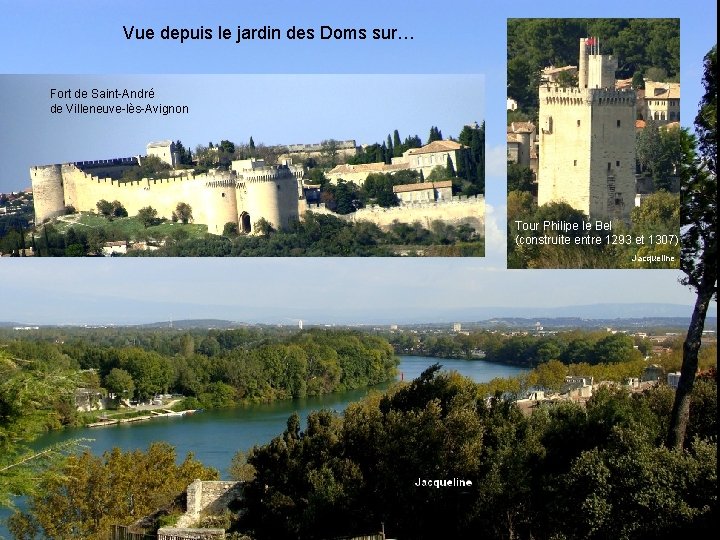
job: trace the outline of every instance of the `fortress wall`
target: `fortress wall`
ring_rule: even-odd
[[[102,177],[120,178],[125,171],[138,165],[138,157],[131,157],[129,158],[119,158],[102,160],[75,162],[74,165],[78,168],[95,176]]]
[[[65,184],[66,201],[80,211],[97,212],[97,201],[104,199],[111,202],[117,200],[121,202],[131,216],[136,215],[141,208],[151,206],[157,210],[159,217],[170,218],[179,202],[188,203],[192,208],[194,221],[198,223],[208,223],[210,227],[217,228],[219,221],[224,220],[219,224],[220,232],[231,215],[236,220],[235,190],[231,181],[232,173],[223,173],[204,175],[194,177],[186,176],[157,179],[143,179],[138,181],[121,183],[108,178],[101,178],[88,174],[71,164],[63,166],[63,177]],[[205,184],[213,184],[217,187],[209,187]]]
[[[574,88],[552,88],[544,93],[541,87],[540,97],[539,132],[538,204],[542,205],[552,202],[564,202],[588,214],[590,210],[590,192],[589,188],[591,145],[591,124],[590,109],[580,91]]]
[[[43,166],[31,167],[30,174],[32,184],[35,214],[35,220],[38,224],[47,219],[58,216],[63,214],[65,205],[62,172],[60,165]]]
[[[389,228],[396,221],[403,223],[409,223],[420,222],[422,226],[429,229],[433,221],[439,220],[457,226],[461,224],[467,224],[473,227],[479,234],[484,236],[485,202],[483,195],[473,197],[454,198],[450,201],[419,203],[388,208],[376,207],[364,208],[345,216],[338,216],[324,207],[308,208],[310,212],[332,215],[354,222],[363,221],[369,221],[384,229]]]
[[[64,197],[67,205],[73,206],[76,210],[80,210],[79,203],[79,197],[77,187],[79,184],[82,192],[82,182],[79,181],[82,173],[78,168],[71,164],[61,164],[61,170],[63,179]]]

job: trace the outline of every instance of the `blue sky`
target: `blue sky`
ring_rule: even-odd
[[[682,118],[692,120],[701,96],[702,56],[717,42],[716,3],[710,0],[682,4],[676,0],[641,3],[613,0],[596,3],[517,1],[504,5],[474,0],[458,0],[444,7],[436,1],[268,1],[263,2],[211,1],[0,0],[0,73],[41,75],[34,79],[0,77],[0,191],[27,186],[26,165],[10,167],[12,160],[33,163],[111,157],[142,152],[149,137],[180,138],[194,144],[225,138],[241,140],[249,135],[269,143],[316,142],[318,135],[372,142],[396,127],[402,122],[425,139],[430,116],[399,114],[400,110],[437,110],[442,133],[457,135],[456,118],[487,121],[487,255],[486,259],[386,260],[248,260],[0,261],[0,293],[5,300],[0,319],[45,320],[49,322],[156,318],[181,295],[191,298],[188,316],[220,316],[239,320],[256,305],[296,313],[305,304],[356,307],[415,311],[460,306],[499,305],[529,306],[583,304],[608,301],[693,303],[691,293],[676,283],[680,273],[668,271],[505,271],[505,34],[507,17],[680,17],[681,25]],[[193,99],[212,91],[214,97],[197,107],[223,105],[210,111],[227,131],[214,132],[203,117],[181,124],[149,125],[136,140],[125,140],[125,125],[88,138],[68,119],[48,119],[47,84],[66,83],[68,75],[109,77],[113,81],[133,80],[133,75],[163,75],[146,79],[168,95],[181,95]],[[122,26],[183,28],[216,27],[221,24],[227,28],[271,26],[279,28],[396,28],[405,39],[389,41],[278,40],[239,43],[215,40],[191,42],[125,40]],[[325,87],[326,98],[298,80],[317,85],[318,78],[279,77],[287,84],[279,96],[255,87],[253,74],[278,76],[296,74],[345,75],[349,74],[436,75],[409,91],[401,85],[413,78],[391,76],[399,91],[366,88],[373,77],[329,78],[334,81],[352,81],[346,98],[348,123],[331,110],[341,91]],[[230,88],[210,89],[217,77],[167,78],[171,74],[240,75],[231,81],[244,87],[233,104]],[[274,130],[244,126],[258,115],[275,119]],[[309,110],[317,112],[323,122],[293,120]],[[463,92],[479,82],[484,75],[485,90],[474,96]],[[388,110],[399,112],[376,129],[370,129]],[[107,147],[111,155],[96,155],[92,147]],[[464,114],[443,109],[460,105]],[[78,142],[89,151],[77,156]],[[290,309],[287,298],[292,297],[298,309]],[[231,318],[232,304],[240,314]]]
[[[0,76],[0,86],[4,103],[8,104],[0,114],[3,124],[15,127],[0,133],[0,191],[19,190],[29,185],[29,166],[34,165],[132,156],[144,153],[148,141],[167,139],[179,140],[192,148],[225,139],[246,144],[252,136],[255,143],[276,144],[316,143],[331,138],[340,140],[355,139],[358,144],[381,142],[397,128],[402,138],[416,133],[425,141],[432,125],[438,126],[445,136],[457,136],[465,124],[483,119],[483,76],[474,74],[450,75],[318,75],[26,75]],[[176,115],[98,114],[68,114],[64,105],[77,103],[106,106],[110,105],[143,104],[187,105],[189,113]],[[84,100],[51,98],[52,91],[69,92],[117,89],[152,91],[155,99]],[[61,114],[49,111],[52,104],[60,104]]]
[[[221,318],[238,321],[292,324],[295,318],[313,324],[425,321],[450,321],[464,314],[460,320],[469,321],[488,317],[473,315],[486,307],[512,307],[545,308],[606,303],[639,304],[671,303],[687,306],[683,312],[689,317],[694,299],[690,290],[677,284],[678,272],[658,270],[628,271],[507,270],[490,268],[486,259],[437,258],[433,259],[398,258],[344,259],[165,259],[149,260],[127,259],[0,259],[0,285],[3,310],[0,320],[34,323],[134,323],[186,318]],[[645,314],[653,317],[659,313],[650,307]]]

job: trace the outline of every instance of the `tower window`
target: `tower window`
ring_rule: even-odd
[[[580,127],[581,123],[581,122],[578,118],[577,123],[577,127]]]
[[[621,125],[621,121],[619,120],[617,120],[616,125],[618,127],[622,126]]]
[[[607,166],[607,170],[610,171],[611,169],[611,162],[608,162]]]
[[[574,160],[573,163],[574,166],[577,166],[577,160]]]
[[[221,194],[223,198],[225,197],[225,193],[224,192]]]
[[[616,167],[619,167],[620,165],[620,161],[616,161]]]

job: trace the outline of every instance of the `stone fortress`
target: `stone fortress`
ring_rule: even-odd
[[[552,202],[564,202],[594,219],[620,220],[629,221],[635,198],[635,142],[636,96],[632,89],[616,89],[615,78],[618,62],[613,56],[601,55],[598,38],[582,38],[579,44],[578,87],[562,86],[557,80],[547,79],[539,87],[539,124],[538,204],[543,205]]]
[[[103,199],[122,203],[129,215],[136,215],[141,208],[151,206],[158,211],[158,216],[169,217],[180,202],[191,205],[194,222],[208,225],[208,232],[221,235],[226,223],[235,223],[242,232],[251,233],[260,218],[264,218],[275,228],[283,228],[299,218],[302,198],[301,180],[304,169],[288,160],[277,166],[267,166],[263,160],[251,159],[233,161],[229,171],[218,170],[196,175],[192,170],[173,169],[167,178],[120,181],[123,171],[141,163],[143,156],[104,160],[79,162],[31,167],[30,172],[34,197],[36,223],[64,214],[68,205],[79,211],[96,211],[97,202]],[[156,156],[173,168],[178,164],[178,155],[171,140],[147,144],[147,156]]]
[[[147,156],[155,156],[173,168],[167,177],[128,181],[121,179],[124,171],[142,163],[144,156],[37,166],[30,167],[34,199],[36,224],[63,214],[69,206],[77,211],[96,212],[99,200],[119,201],[130,215],[136,215],[140,209],[149,206],[155,209],[160,217],[170,217],[180,202],[191,205],[194,222],[206,224],[210,233],[221,235],[227,223],[236,223],[240,232],[253,233],[259,220],[263,218],[277,229],[285,228],[308,211],[333,215],[347,221],[370,221],[385,229],[397,221],[407,223],[418,221],[427,228],[436,220],[456,225],[464,223],[472,226],[480,236],[484,235],[484,197],[480,195],[470,197],[453,195],[443,183],[421,183],[402,187],[398,194],[401,206],[386,208],[370,206],[345,216],[336,215],[320,203],[312,204],[306,198],[307,192],[318,186],[303,186],[304,167],[292,163],[292,154],[310,155],[320,151],[320,145],[293,145],[280,165],[270,166],[260,159],[232,160],[230,170],[213,170],[198,175],[191,169],[175,169],[180,159],[172,141],[158,141],[147,144]],[[411,153],[403,164],[394,164],[395,169],[423,168],[447,163],[447,155],[455,161],[459,145],[451,141],[437,141]],[[371,171],[362,171],[362,180],[344,171],[347,180],[362,181]],[[355,141],[342,141],[342,150],[350,152],[345,148]]]

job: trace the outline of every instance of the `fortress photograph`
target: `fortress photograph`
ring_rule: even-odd
[[[241,232],[253,233],[253,220],[265,219],[274,229],[282,229],[298,219],[303,171],[302,166],[293,165],[290,158],[275,166],[267,166],[262,159],[233,160],[229,170],[218,169],[197,174],[191,169],[177,169],[179,158],[175,143],[169,140],[148,143],[146,156],[80,162],[31,167],[31,172],[36,224],[63,215],[67,208],[87,212],[96,212],[98,200],[120,201],[129,215],[137,215],[142,208],[151,207],[161,216],[170,217],[179,203],[191,204],[194,223],[206,225],[208,233],[220,235],[227,223],[235,224]],[[142,165],[143,161],[153,157],[167,168],[161,177],[124,180],[122,175],[127,170]]]
[[[18,127],[11,144],[3,149],[5,168],[0,187],[0,256],[484,256],[485,208],[485,130],[477,109],[482,107],[483,81],[482,76],[277,76],[77,76],[7,77],[8,102],[19,104],[2,112],[7,122]],[[30,131],[14,117],[35,115],[43,129]],[[172,107],[173,114],[152,114],[160,104]],[[394,91],[379,103],[377,96],[386,87]],[[30,87],[37,100],[22,99]],[[441,96],[454,96],[451,101],[438,105]]]
[[[669,263],[660,267],[677,268],[679,261],[679,164],[684,133],[680,126],[679,27],[678,19],[513,19],[508,22],[508,77],[507,126],[509,266],[521,268],[563,267],[643,267],[630,264],[649,256],[649,261]],[[573,231],[567,240],[553,233],[559,222],[561,230]],[[554,39],[555,50],[545,50],[541,44]],[[658,246],[656,235],[674,236]]]
[[[246,240],[252,242],[253,254],[264,254],[257,244],[283,234],[305,234],[304,225],[321,227],[332,232],[338,228],[363,233],[365,244],[346,254],[405,255],[482,255],[484,240],[484,127],[474,122],[463,127],[457,140],[443,139],[440,130],[433,125],[427,145],[416,134],[401,142],[398,131],[383,144],[359,145],[353,140],[273,146],[256,145],[252,139],[245,145],[227,141],[187,150],[180,141],[165,140],[147,143],[145,155],[32,166],[30,172],[36,231],[31,238],[35,255],[43,240],[48,254],[53,254],[47,235],[39,233],[42,229],[63,230],[63,237],[93,234],[88,228],[97,227],[99,215],[116,222],[136,218],[144,224],[141,234],[118,239],[104,238],[103,246],[85,239],[83,255],[243,255],[231,247]],[[166,237],[152,235],[153,226],[172,225],[176,226]],[[342,254],[347,245],[339,244],[322,254]],[[194,239],[177,233],[193,230],[181,226],[193,224]],[[207,251],[207,247],[217,244],[227,252]],[[292,253],[277,251],[276,255],[302,254],[291,247]],[[54,253],[68,256],[66,239],[65,250]]]

